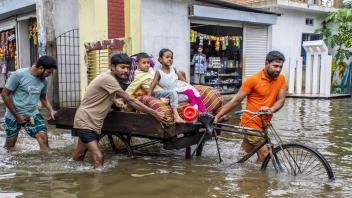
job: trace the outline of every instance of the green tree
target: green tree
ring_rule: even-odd
[[[339,69],[340,76],[346,67],[347,63],[345,61],[349,59],[352,55],[352,51],[350,50],[352,47],[352,9],[348,8],[343,8],[345,9],[340,9],[334,12],[329,13],[327,17],[323,20],[321,29],[316,30],[321,36],[330,49],[337,48],[336,53],[334,56],[336,63],[333,67],[333,72]]]

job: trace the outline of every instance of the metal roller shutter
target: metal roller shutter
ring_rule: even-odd
[[[245,78],[250,76],[256,73],[262,68],[264,67],[265,62],[265,58],[268,51],[268,26],[251,25],[247,25],[246,27],[245,34],[244,43],[245,41],[244,48],[245,63],[244,68],[244,76]]]

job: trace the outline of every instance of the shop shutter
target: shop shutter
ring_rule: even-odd
[[[16,21],[13,19],[8,19],[10,20],[1,21],[0,24],[0,32],[3,31],[15,28],[16,26]]]
[[[244,76],[245,78],[250,76],[256,73],[262,68],[264,67],[265,62],[265,58],[268,51],[268,26],[251,25],[247,25],[246,27],[245,36],[245,45],[244,51],[245,55]]]

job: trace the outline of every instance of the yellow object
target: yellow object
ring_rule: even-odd
[[[85,59],[86,57],[86,53],[84,45],[85,43],[108,39],[108,24],[107,1],[95,0],[79,0],[80,7],[79,12],[79,25],[80,29],[79,33],[80,39],[80,77],[81,97],[83,98],[88,82],[87,68]]]
[[[148,72],[145,72],[138,69],[137,71],[136,69],[135,77],[131,84],[130,84],[126,90],[127,93],[131,96],[135,98],[136,98],[147,93],[150,87],[151,83],[154,78],[155,73],[153,69],[151,68],[149,68]],[[160,86],[159,88],[158,84],[153,91],[157,91],[162,90]]]
[[[215,50],[218,51],[220,50],[220,39],[221,38],[217,37],[215,45]]]
[[[141,0],[124,0],[124,4],[125,8],[124,7],[125,15],[125,37],[129,37],[132,41],[131,46],[132,44],[132,50],[131,48],[132,54],[130,54],[130,55],[138,53],[141,51]]]

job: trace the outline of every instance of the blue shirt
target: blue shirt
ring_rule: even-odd
[[[195,68],[194,73],[199,74],[204,74],[206,71],[207,67],[206,56],[204,54],[200,54],[198,53],[194,55],[192,60],[191,64],[194,64],[195,66]]]
[[[23,69],[20,69],[12,73],[5,86],[9,90],[11,91],[10,96],[18,114],[26,116],[31,116],[39,113],[38,108],[38,104],[40,100],[40,95],[47,93],[47,80],[44,78],[36,77],[31,74],[28,67]],[[13,114],[6,107],[5,117],[14,119]]]

